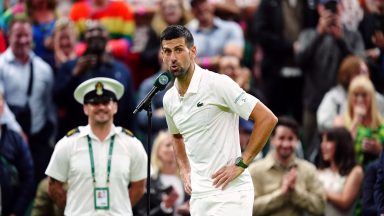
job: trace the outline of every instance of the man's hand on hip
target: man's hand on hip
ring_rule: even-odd
[[[229,181],[230,182],[241,174],[244,170],[244,168],[237,166],[233,164],[234,165],[229,165],[225,166],[220,169],[215,173],[212,176],[213,182],[213,186],[216,188],[222,187],[220,188],[223,189],[228,185]]]

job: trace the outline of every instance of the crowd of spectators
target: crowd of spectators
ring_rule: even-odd
[[[44,173],[56,142],[70,130],[86,123],[79,104],[72,97],[76,86],[88,79],[101,76],[116,79],[124,85],[125,89],[114,124],[130,129],[146,146],[147,118],[145,111],[133,116],[134,108],[150,89],[157,76],[165,70],[161,62],[159,35],[168,25],[177,24],[184,25],[192,32],[197,48],[197,63],[203,68],[229,76],[247,92],[257,97],[278,116],[282,116],[272,135],[268,146],[250,168],[255,188],[254,215],[299,215],[304,212],[322,215],[376,215],[384,212],[384,164],[383,160],[384,127],[384,0],[17,0],[3,0],[0,6],[0,175],[2,215],[61,215],[62,211],[50,201]],[[154,215],[188,215],[188,196],[183,192],[169,140],[162,102],[163,91],[153,98],[153,136],[157,138],[153,144],[153,184],[155,189],[150,191]],[[240,130],[243,149],[252,130],[246,120],[240,120]],[[135,209],[138,215],[143,214],[145,202],[143,199]]]

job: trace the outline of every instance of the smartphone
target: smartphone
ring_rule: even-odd
[[[169,186],[161,190],[163,193],[169,194],[174,190],[172,185]]]
[[[384,33],[384,15],[377,15],[375,16],[374,29],[376,31],[380,31]]]
[[[337,1],[333,0],[331,0],[327,2],[324,4],[325,9],[326,9],[335,14],[337,13]]]

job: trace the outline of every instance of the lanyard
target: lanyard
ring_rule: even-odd
[[[87,134],[88,144],[90,157],[91,167],[91,171],[94,185],[95,184],[96,184],[95,172],[95,168],[94,161],[92,145],[90,136],[88,135]],[[111,164],[112,154],[113,150],[114,142],[115,135],[114,134],[111,138],[111,142],[110,143],[108,156],[107,169],[107,185],[109,182],[110,178]]]

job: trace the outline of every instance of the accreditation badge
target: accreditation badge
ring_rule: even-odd
[[[109,189],[108,187],[102,188],[96,188],[98,187],[94,188],[94,201],[95,209],[98,210],[109,210],[110,206],[109,201]]]

